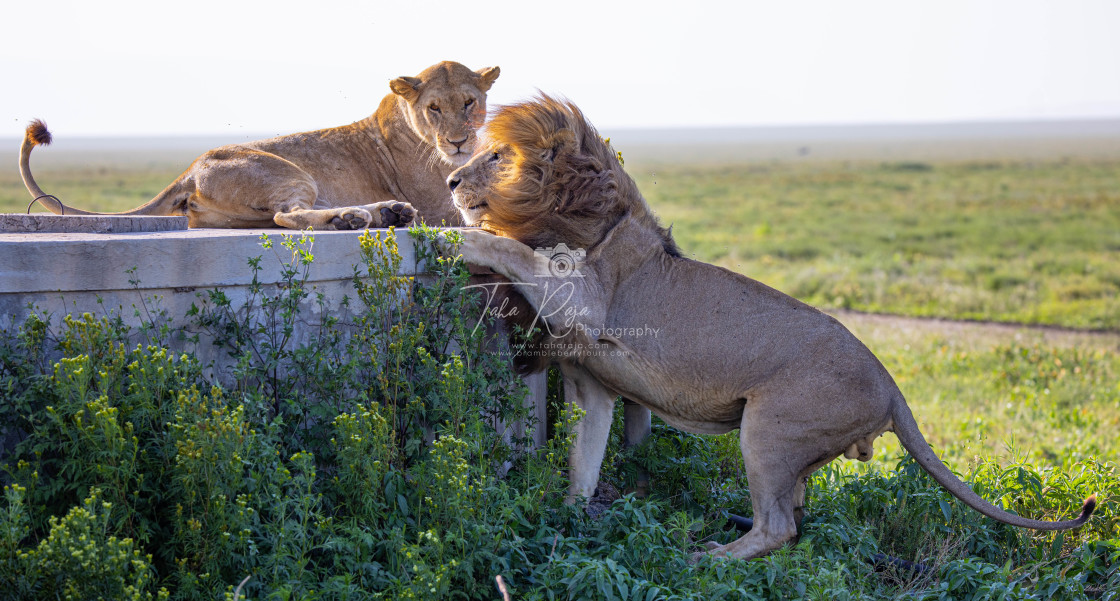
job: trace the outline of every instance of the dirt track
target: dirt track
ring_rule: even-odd
[[[974,321],[959,321],[930,318],[922,318],[862,313],[850,311],[828,311],[860,337],[868,337],[943,334],[963,344],[989,344],[1002,341],[1038,342],[1059,346],[1087,346],[1120,351],[1120,333],[1087,331],[1053,327]]]

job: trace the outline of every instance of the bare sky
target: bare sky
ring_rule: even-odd
[[[19,136],[30,118],[44,118],[58,137],[92,135],[277,134],[349,123],[372,113],[394,76],[411,75],[440,60],[455,60],[474,68],[499,64],[503,72],[491,92],[491,104],[526,99],[539,90],[573,99],[600,128],[810,124],[1092,118],[1120,118],[1120,3],[1112,0],[995,1],[975,0],[755,0],[613,2],[609,0],[497,1],[458,0],[332,1],[147,0],[143,2],[37,0],[5,3],[0,64],[6,83],[0,98],[1,137]]]

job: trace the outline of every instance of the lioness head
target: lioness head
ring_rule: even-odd
[[[468,163],[452,173],[448,179],[454,202],[466,222],[516,239],[530,246],[551,246],[562,242],[571,247],[588,248],[598,241],[628,212],[643,218],[654,219],[633,181],[622,169],[616,154],[574,104],[543,96],[534,101],[501,107],[484,128],[485,145]]]
[[[454,166],[462,165],[472,156],[477,139],[476,131],[481,126],[486,114],[486,93],[501,72],[497,66],[473,71],[458,63],[446,61],[427,68],[416,77],[403,76],[390,81],[390,88],[397,98],[399,108],[406,117],[412,130],[426,142],[437,149],[443,161]]]

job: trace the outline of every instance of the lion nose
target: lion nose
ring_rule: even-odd
[[[448,140],[449,143],[454,145],[457,149],[461,149],[461,146],[467,142],[469,136],[466,136],[459,140]]]
[[[460,178],[455,177],[451,176],[453,177],[449,177],[447,183],[450,190],[454,192],[455,190],[461,182]]]

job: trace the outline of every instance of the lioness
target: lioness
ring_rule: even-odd
[[[918,463],[941,485],[972,508],[1002,522],[1035,529],[1068,529],[1084,524],[1095,508],[1095,497],[1086,500],[1079,518],[1053,523],[1016,516],[985,501],[959,480],[930,449],[893,379],[873,354],[834,318],[743,275],[683,257],[609,147],[573,104],[544,96],[533,102],[500,108],[483,131],[488,145],[447,179],[455,202],[465,220],[501,236],[478,230],[463,231],[460,251],[466,262],[488,267],[509,279],[535,308],[547,329],[570,354],[561,358],[564,371],[580,384],[577,399],[585,411],[570,458],[570,500],[592,495],[610,430],[613,399],[619,394],[646,406],[671,425],[692,433],[720,434],[740,428],[741,449],[750,485],[754,524],[750,532],[728,545],[709,544],[711,553],[748,559],[768,553],[796,536],[809,475],[839,455],[869,461],[875,438],[892,430]],[[559,266],[537,247],[555,250],[562,243],[571,251]]]
[[[283,227],[296,229],[345,230],[410,224],[416,211],[427,224],[460,224],[458,212],[450,205],[445,180],[452,169],[465,163],[473,153],[477,130],[486,116],[486,93],[501,72],[497,66],[473,71],[456,62],[441,62],[412,77],[400,77],[390,81],[390,91],[373,115],[349,125],[216,148],[202,155],[176,180],[152,200],[138,208],[117,215],[187,215],[190,227],[239,228]],[[66,206],[40,189],[29,170],[29,155],[35,145],[51,143],[50,133],[40,120],[28,126],[20,152],[20,171],[29,193],[55,214],[98,215]]]

